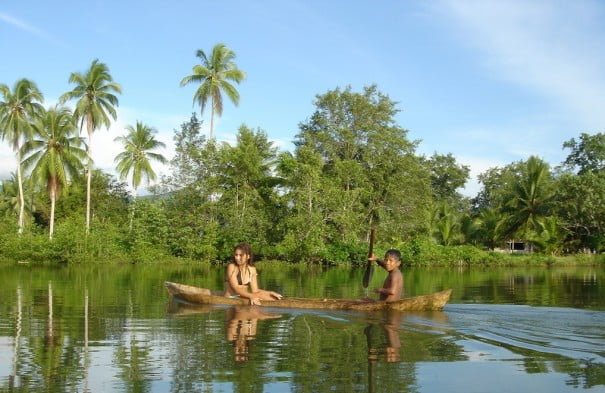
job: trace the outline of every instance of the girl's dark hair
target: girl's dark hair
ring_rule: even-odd
[[[254,266],[253,254],[252,247],[247,243],[241,243],[237,245],[236,245],[233,250],[233,254],[235,254],[235,251],[239,250],[250,257],[248,261],[248,265]],[[233,263],[235,263],[235,260],[233,260]]]

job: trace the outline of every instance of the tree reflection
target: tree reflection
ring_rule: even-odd
[[[17,308],[16,315],[15,332],[13,354],[12,374],[9,379],[9,387],[10,391],[20,387],[20,380],[18,367],[19,361],[19,346],[21,338],[22,310],[22,302],[21,287],[18,285],[16,290]]]
[[[2,268],[0,291],[0,335],[6,372],[0,376],[0,391],[82,391],[107,389],[117,391],[226,391],[255,392],[284,390],[297,392],[338,391],[420,391],[422,365],[433,362],[478,370],[487,362],[498,370],[509,370],[514,363],[513,375],[529,376],[529,381],[546,381],[557,390],[599,390],[605,386],[603,312],[571,309],[531,308],[508,305],[504,308],[487,303],[507,303],[567,305],[579,299],[603,304],[603,285],[582,281],[587,269],[573,276],[569,270],[521,271],[474,270],[460,278],[434,270],[421,277],[419,269],[408,272],[405,278],[419,284],[409,287],[418,293],[448,282],[459,286],[458,300],[472,295],[474,305],[464,306],[455,303],[443,312],[369,313],[280,309],[281,319],[267,320],[266,309],[181,305],[166,307],[167,294],[161,284],[167,277],[183,281],[203,277],[202,286],[215,287],[224,281],[224,271],[198,268],[182,271],[175,267],[115,265],[110,267],[98,265],[54,268],[40,267],[25,269],[21,266]],[[273,277],[268,267],[262,273],[302,296],[327,296],[322,291],[350,279],[349,270],[337,269],[316,274],[309,267],[300,274],[281,266]],[[596,280],[601,283],[605,277],[602,268]],[[341,286],[343,297],[352,295]],[[173,319],[173,314],[192,314]],[[507,278],[511,273],[515,276],[513,284]]]

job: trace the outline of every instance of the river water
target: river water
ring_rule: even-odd
[[[443,311],[398,313],[325,311],[197,306],[171,301],[162,284],[166,280],[210,288],[222,288],[224,265],[103,265],[50,266],[0,265],[0,392],[40,391],[109,392],[522,392],[605,392],[605,267],[552,268],[403,269],[407,297],[452,287],[452,298]],[[361,286],[363,270],[341,267],[326,268],[261,262],[258,266],[260,286],[280,291],[288,296],[359,298],[369,293]],[[376,271],[369,288],[380,286],[385,272]]]

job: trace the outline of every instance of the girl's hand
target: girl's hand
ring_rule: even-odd
[[[274,297],[278,300],[281,300],[283,296],[280,294],[276,292],[271,291],[270,294],[270,295]]]
[[[259,305],[260,307],[261,303],[259,298],[258,298],[250,298],[250,305]]]

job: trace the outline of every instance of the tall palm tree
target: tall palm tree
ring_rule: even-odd
[[[95,59],[88,70],[84,73],[72,73],[68,82],[76,85],[74,89],[62,95],[59,100],[60,104],[72,99],[77,100],[74,115],[75,119],[80,122],[80,132],[85,121],[88,135],[87,154],[88,152],[87,177],[86,214],[86,234],[90,232],[90,202],[92,167],[92,138],[94,131],[102,126],[109,128],[110,124],[110,115],[115,121],[117,117],[116,108],[119,103],[115,93],[122,93],[121,86],[114,82],[107,66]]]
[[[54,231],[54,220],[55,204],[63,189],[68,188],[68,177],[76,175],[83,169],[83,163],[87,156],[86,150],[81,148],[84,143],[81,137],[77,136],[77,128],[71,111],[66,108],[56,107],[47,111],[42,118],[39,119],[33,124],[36,136],[25,143],[22,148],[25,159],[23,165],[25,169],[33,167],[32,174],[40,183],[46,186],[51,201],[49,239],[52,239]]]
[[[151,181],[156,179],[156,175],[151,166],[150,161],[156,161],[163,164],[167,162],[166,158],[161,154],[152,152],[152,150],[165,147],[164,143],[155,139],[154,135],[157,131],[141,122],[137,122],[135,127],[131,126],[127,126],[128,135],[120,136],[114,139],[114,140],[123,144],[124,151],[118,154],[115,158],[120,179],[125,180],[131,172],[132,174],[132,185],[134,189],[134,199],[130,223],[131,227],[134,215],[134,211],[138,189],[142,179],[146,177],[147,185]]]
[[[234,62],[236,56],[234,52],[225,46],[225,44],[220,43],[215,45],[209,59],[204,51],[198,49],[195,55],[201,59],[202,63],[194,66],[192,70],[194,74],[184,77],[180,83],[181,87],[191,83],[200,83],[199,87],[196,91],[193,98],[194,102],[199,102],[201,115],[202,114],[209,99],[211,100],[211,116],[210,135],[209,139],[213,139],[214,118],[215,114],[220,117],[223,111],[223,106],[222,93],[224,92],[235,105],[238,105],[240,96],[237,90],[229,81],[233,81],[239,84],[245,77],[245,73],[238,68]]]
[[[37,87],[35,83],[27,79],[20,79],[15,85],[12,92],[5,84],[0,84],[0,131],[2,134],[2,139],[7,139],[11,145],[16,155],[17,163],[17,178],[19,194],[18,234],[23,233],[24,208],[24,199],[21,166],[21,153],[20,149],[23,140],[31,136],[32,132],[31,122],[43,112],[43,107],[41,103],[44,100],[42,94]]]
[[[520,178],[513,184],[503,211],[509,215],[507,226],[508,233],[512,235],[516,234],[522,236],[528,240],[540,232],[545,218],[549,215],[554,193],[552,178],[548,164],[539,158],[532,155],[524,165]]]

